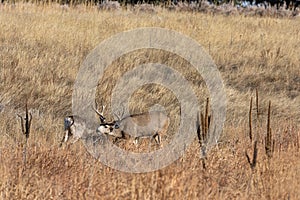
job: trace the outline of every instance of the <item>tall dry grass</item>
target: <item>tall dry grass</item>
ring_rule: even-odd
[[[55,5],[37,6],[29,4],[18,4],[14,6],[0,5],[0,92],[0,102],[4,109],[0,113],[0,199],[46,199],[50,198],[61,199],[91,198],[160,199],[172,198],[203,199],[299,199],[299,154],[300,84],[299,51],[300,34],[299,18],[265,18],[238,16],[227,16],[193,13],[180,13],[163,10],[153,14],[132,12],[123,10],[114,12],[98,11],[93,8],[79,7],[68,10]],[[196,139],[183,157],[169,166],[156,172],[144,174],[128,174],[111,169],[103,165],[88,154],[81,143],[63,148],[57,148],[63,134],[63,116],[71,113],[72,88],[82,61],[97,44],[116,33],[136,28],[151,26],[168,28],[182,33],[198,41],[213,58],[220,71],[225,84],[227,96],[227,120],[220,144],[207,156],[205,170],[202,166],[199,157],[199,147]],[[203,110],[208,92],[201,78],[186,70],[189,66],[187,62],[168,54],[161,58],[160,51],[134,52],[117,60],[106,73],[111,79],[101,79],[97,93],[97,100],[109,105],[110,91],[119,76],[134,65],[152,61],[160,61],[173,66],[185,75],[194,88],[200,89],[196,93]],[[169,90],[155,86],[142,88],[132,96],[132,111],[140,111],[157,102],[165,105],[173,117],[179,112],[179,106]],[[256,87],[260,94],[259,103],[260,107],[259,120],[253,116],[252,133],[257,136],[258,146],[258,155],[256,167],[252,170],[245,156],[245,150],[252,156],[253,146],[248,137],[249,104],[250,96],[254,97]],[[28,141],[26,167],[22,161],[22,156],[25,143],[16,114],[23,114],[26,99],[33,115],[31,135]],[[275,146],[272,158],[268,159],[264,152],[264,140],[266,132],[268,101],[272,100],[272,112],[271,125]],[[172,127],[176,126],[176,118]]]

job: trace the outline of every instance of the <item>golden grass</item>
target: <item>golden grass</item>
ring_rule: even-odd
[[[226,16],[195,13],[178,13],[162,10],[154,14],[141,13],[137,14],[130,11],[100,12],[93,8],[80,7],[64,10],[57,5],[35,6],[28,4],[16,4],[16,6],[0,6],[0,102],[5,108],[0,114],[0,199],[85,199],[109,199],[113,198],[136,199],[197,199],[287,199],[298,199],[300,195],[299,155],[300,83],[300,54],[299,18],[291,19],[264,18],[237,16]],[[143,174],[128,174],[111,169],[103,165],[88,154],[81,143],[63,148],[57,148],[63,135],[63,116],[71,113],[72,88],[82,61],[97,44],[116,33],[136,28],[150,26],[168,28],[182,33],[198,41],[212,57],[219,69],[225,84],[227,96],[227,120],[220,144],[208,156],[206,162],[206,171],[202,168],[197,140],[193,143],[182,158],[165,168],[155,172]],[[111,86],[122,73],[134,65],[151,61],[162,61],[173,66],[185,75],[195,88],[200,88],[196,94],[203,106],[208,94],[201,77],[193,76],[192,72],[183,70],[189,64],[168,54],[165,60],[159,56],[160,52],[152,51],[147,52],[153,57],[142,56],[142,51],[132,53],[117,60],[106,73],[114,80],[101,80],[102,89],[98,87],[97,100],[109,104]],[[132,110],[140,111],[157,102],[167,106],[167,110],[174,116],[179,112],[179,105],[169,91],[156,87],[142,88],[133,95],[132,100],[136,106],[132,106]],[[260,120],[253,122],[253,135],[258,134],[258,160],[255,169],[251,170],[245,155],[245,150],[251,155],[252,145],[248,138],[248,117],[250,96],[255,96],[255,87],[259,90]],[[28,142],[26,167],[22,158],[25,137],[21,134],[19,122],[15,114],[23,112],[26,98],[28,98],[28,107],[33,109],[32,131]],[[272,115],[271,122],[272,134],[275,141],[275,150],[272,158],[268,159],[265,154],[264,139],[266,132],[268,100],[272,100]],[[159,96],[147,101],[138,101],[142,96],[148,99],[144,91],[156,91]],[[138,59],[132,63],[133,58],[138,55]],[[164,93],[164,99],[157,98]]]

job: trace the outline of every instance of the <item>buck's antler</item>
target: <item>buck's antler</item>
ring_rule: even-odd
[[[106,106],[102,105],[102,111],[100,111],[102,112],[98,111],[97,106],[98,108],[97,103],[95,100],[95,108],[93,105],[91,106],[92,108],[96,113],[98,115],[101,122],[102,123],[106,122],[105,121],[105,118],[103,114]]]

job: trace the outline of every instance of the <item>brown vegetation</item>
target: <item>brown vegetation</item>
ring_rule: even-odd
[[[54,5],[38,6],[27,4],[18,4],[14,6],[0,5],[0,130],[0,199],[110,199],[114,198],[137,199],[299,199],[300,177],[299,171],[300,161],[300,128],[300,70],[299,66],[300,38],[299,19],[234,16],[228,16],[194,13],[179,13],[162,10],[156,13],[132,13],[131,11],[101,12],[93,8],[79,7],[66,10]],[[165,168],[151,173],[139,174],[125,173],[108,168],[89,155],[81,143],[59,148],[59,142],[63,136],[63,117],[71,112],[72,88],[82,61],[97,44],[116,33],[134,28],[151,26],[168,28],[182,33],[198,41],[212,57],[221,73],[227,93],[227,119],[221,139],[217,147],[210,151],[206,159],[204,169],[199,156],[199,144],[196,139],[197,134],[195,125],[195,139],[182,158]],[[138,64],[157,61],[173,67],[183,74],[197,92],[202,111],[206,110],[205,104],[209,95],[201,77],[186,69],[191,69],[186,61],[173,55],[154,50],[133,52],[118,59],[106,72],[111,79],[101,79],[97,93],[97,101],[107,105],[109,111],[110,93],[118,78],[127,70]],[[153,85],[147,85],[136,92],[131,99],[131,110],[135,112],[143,112],[150,106],[158,103],[165,106],[172,119],[170,132],[175,131],[180,111],[179,104],[169,90]],[[30,134],[27,145],[16,114],[22,114],[26,98],[32,117]],[[253,106],[249,112],[250,97],[254,96],[258,87],[259,97],[256,103],[259,109]],[[266,155],[265,138],[269,138],[268,145],[272,145],[272,157]],[[26,166],[24,166],[22,155],[25,144],[27,148]],[[249,117],[253,109],[257,109],[257,117]],[[268,101],[272,101],[272,109],[268,115]],[[252,141],[248,138],[251,125]],[[107,112],[109,120],[114,117]]]

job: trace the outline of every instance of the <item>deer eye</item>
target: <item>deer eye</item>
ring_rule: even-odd
[[[119,129],[120,128],[119,124],[116,123],[114,127],[115,129]]]

